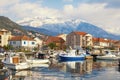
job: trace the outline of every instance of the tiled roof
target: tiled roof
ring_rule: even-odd
[[[26,40],[33,41],[35,39],[30,38],[27,36],[14,36],[9,40],[11,41],[15,41]]]
[[[83,35],[83,36],[87,34],[86,32],[79,32],[75,31],[74,33],[79,35]]]
[[[65,42],[62,38],[58,37],[48,37],[47,41],[46,39],[46,44],[48,44],[52,42],[59,42],[57,43],[61,42]]]
[[[107,39],[101,38],[93,38],[93,42],[110,42],[112,41]]]

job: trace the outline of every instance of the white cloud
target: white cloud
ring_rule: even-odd
[[[20,1],[21,0],[0,0],[0,7],[4,7],[5,5],[5,7],[16,3]]]
[[[64,10],[52,9],[54,8],[43,7],[41,3],[35,2],[27,2],[29,1],[23,2],[25,0],[1,0],[0,3],[0,15],[14,16],[14,18],[21,19],[28,17],[42,16],[43,17],[54,17],[71,18],[77,18],[84,19],[89,22],[101,27],[102,28],[108,31],[116,34],[120,34],[119,29],[120,31],[120,14],[119,16],[120,12],[120,8],[107,8],[105,7],[109,4],[105,3],[98,3],[100,4],[96,3],[92,4],[87,3],[89,4],[82,3],[80,4],[76,7],[75,7],[71,4],[65,5],[63,9]],[[72,2],[74,0],[65,0],[63,1],[68,1]]]
[[[119,24],[120,18],[120,14],[119,16],[120,12],[120,9],[118,8],[106,8],[107,4],[105,3],[101,4],[82,4],[77,7],[73,7],[71,4],[72,7],[69,6],[71,5],[65,5],[64,10],[64,14],[68,16],[73,18],[81,18],[87,20],[87,21],[99,26],[107,31],[112,32],[110,33],[120,34],[119,29],[120,31],[120,22]]]
[[[14,0],[10,3],[8,4],[10,5],[6,4],[10,1],[8,0],[6,0],[2,3],[0,3],[4,6],[0,6],[0,14],[3,15],[1,14],[5,15],[4,14],[16,17],[18,19],[26,18],[27,17],[42,16],[55,17],[60,16],[62,15],[60,15],[58,10],[45,7],[41,6],[40,2],[37,1],[33,3],[34,2],[20,2],[20,0]],[[43,0],[39,0],[41,1]]]
[[[65,5],[64,8],[64,13],[66,14],[73,15],[75,9],[74,8],[72,5]]]

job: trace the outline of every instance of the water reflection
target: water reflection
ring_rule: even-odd
[[[86,61],[72,62],[59,62],[55,61],[50,64],[49,67],[38,67],[31,69],[33,70],[19,71],[15,71],[9,70],[4,74],[4,78],[1,79],[1,76],[0,79],[1,80],[92,80],[96,79],[100,80],[104,79],[102,80],[118,80],[120,79],[119,72],[118,72],[120,69],[120,65],[118,68],[118,61],[99,61],[101,60],[94,62],[91,60],[84,60]],[[108,75],[109,75],[109,77],[105,77]],[[118,71],[116,71],[116,67],[117,69]],[[3,75],[2,76],[3,78]]]
[[[65,72],[69,72],[73,74],[77,74],[81,75],[88,74],[92,74],[93,70],[102,71],[103,69],[103,72],[105,68],[109,68],[113,67],[118,66],[118,61],[110,61],[98,60],[95,62],[92,61],[94,60],[84,60],[86,61],[74,62],[66,62],[56,63],[58,64],[55,63],[51,64],[50,67],[51,68],[57,69],[56,68],[60,70]]]
[[[85,60],[87,61],[74,62],[66,62],[66,69],[65,67],[66,71],[66,72],[70,72],[74,74],[78,74],[82,75],[87,73],[91,73],[92,72],[92,68],[93,62],[92,60]],[[65,70],[64,69],[64,71],[65,71]]]
[[[118,65],[118,70],[120,73],[120,60],[119,58]]]

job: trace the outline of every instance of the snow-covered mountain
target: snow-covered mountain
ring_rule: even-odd
[[[62,33],[66,33],[67,34],[73,31],[83,31],[91,34],[95,37],[101,37],[115,39],[120,39],[120,36],[119,35],[115,35],[107,32],[101,28],[98,27],[98,26],[91,24],[90,23],[83,20],[77,19],[70,19],[56,18],[40,17],[37,17],[33,18],[27,18],[16,23],[20,23],[19,24],[24,26],[24,29],[35,30],[33,31],[41,32],[48,35],[57,35]]]
[[[40,27],[47,24],[65,24],[67,22],[71,22],[68,24],[74,27],[80,24],[81,21],[84,21],[79,19],[73,19],[75,20],[71,19],[55,18],[43,17],[35,17],[33,18],[24,18],[24,19],[17,22],[19,24],[26,26],[39,27]]]

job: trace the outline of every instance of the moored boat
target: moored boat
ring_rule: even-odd
[[[48,64],[49,62],[49,58],[48,60],[49,57],[45,54],[41,52],[37,52],[39,53],[36,53],[35,57],[32,59],[27,59],[27,62],[31,64],[33,68],[34,67],[38,67],[41,66],[45,64]]]
[[[102,56],[97,56],[97,59],[106,60],[118,60],[120,58],[108,51],[106,51],[106,54]]]
[[[85,56],[84,55],[82,51],[82,53],[75,50],[68,50],[68,52],[60,53],[59,56],[59,60],[62,61],[76,61],[85,60]]]
[[[27,62],[25,57],[23,53],[8,53],[10,54],[5,54],[5,57],[2,61],[2,62],[4,65],[5,66],[10,69],[18,70],[29,69],[30,67],[30,66]]]
[[[93,59],[93,56],[89,55],[86,55],[85,58],[88,59]]]
[[[31,60],[26,58],[25,54],[21,52],[17,53],[14,53],[10,52],[9,54],[5,54],[5,57],[2,61],[2,62],[4,65],[6,67],[10,69],[17,70],[30,69],[34,67],[39,67],[44,66],[44,64],[49,62],[49,60],[47,59],[41,59],[43,58],[39,59],[33,59]]]

